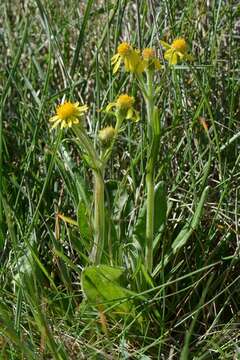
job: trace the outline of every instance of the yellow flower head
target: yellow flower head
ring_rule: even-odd
[[[72,125],[79,124],[79,119],[88,109],[87,105],[79,106],[79,102],[73,103],[67,101],[62,104],[58,106],[57,106],[55,115],[48,120],[53,123],[52,128],[52,129],[58,126],[60,124],[61,128],[72,127]]]
[[[134,102],[134,98],[126,94],[123,94],[118,97],[116,101],[108,104],[106,108],[106,112],[110,112],[112,108],[115,108],[116,116],[119,116],[123,118],[130,119],[136,122],[140,120],[139,114],[133,107]]]
[[[121,56],[123,57],[126,56],[130,55],[130,53],[133,49],[132,50],[132,46],[125,42],[124,42],[120,44],[117,49],[117,53]]]
[[[155,58],[155,53],[154,49],[150,48],[147,48],[143,49],[142,53],[143,59],[148,61],[154,58]]]
[[[187,49],[187,45],[185,39],[183,38],[178,38],[174,40],[172,44],[172,48],[173,48],[177,51],[181,52],[183,54],[185,53]]]
[[[114,128],[112,126],[108,126],[104,128],[99,131],[99,135],[98,136],[100,140],[104,143],[110,143],[111,141],[114,137],[116,132]]]
[[[111,60],[111,64],[114,65],[113,72],[114,75],[118,70],[122,62],[124,63],[125,69],[128,72],[136,73],[140,73],[144,71],[144,63],[141,58],[141,57],[138,50],[133,49],[131,45],[125,42],[124,42],[119,45],[117,49],[117,53],[113,56]]]
[[[163,41],[159,41],[165,49],[167,49],[164,54],[164,58],[168,61],[170,65],[176,65],[179,61],[184,60],[193,60],[192,56],[188,54],[187,53],[187,44],[184,38],[178,38],[173,41],[171,45],[170,45]]]
[[[142,52],[142,56],[147,68],[154,70],[154,69],[159,70],[161,67],[160,61],[157,58],[154,49],[150,48],[144,48]]]
[[[134,101],[134,98],[126,94],[123,94],[119,96],[116,102],[116,106],[121,110],[126,110],[130,109],[133,105]]]

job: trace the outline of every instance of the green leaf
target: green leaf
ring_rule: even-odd
[[[78,207],[77,211],[78,225],[80,230],[80,234],[83,238],[88,240],[89,239],[91,238],[91,228],[89,222],[89,218],[85,203],[82,201],[80,201]]]
[[[202,194],[198,205],[190,223],[187,223],[180,232],[174,241],[172,245],[173,254],[175,254],[180,248],[184,246],[192,234],[196,229],[199,225],[203,209],[209,189],[209,186],[206,186]]]
[[[162,225],[164,225],[166,221],[167,207],[167,196],[164,182],[160,181],[157,185],[155,189],[155,200],[154,219],[154,232],[156,236],[157,234],[157,233],[160,229]]]
[[[161,228],[165,223],[166,222],[167,206],[167,196],[164,183],[165,182],[161,181],[156,185],[155,190],[155,197],[154,220],[154,234],[156,237]],[[138,218],[135,226],[134,233],[141,242],[142,244],[145,240],[146,230],[146,202],[145,200],[144,204],[141,209],[140,209]]]
[[[102,305],[108,303],[109,307],[113,306],[114,313],[118,313],[131,314],[132,308],[132,303],[126,299],[134,294],[134,293],[120,286],[119,282],[124,270],[120,268],[111,267],[106,265],[99,265],[97,266],[92,266],[88,267],[83,270],[81,282],[82,282],[82,289],[89,302],[93,305]]]
[[[141,244],[144,245],[146,232],[146,201],[145,201],[139,212],[138,217],[133,233]]]

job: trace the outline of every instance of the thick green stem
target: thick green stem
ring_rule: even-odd
[[[94,217],[93,221],[94,225],[94,242],[92,250],[90,256],[90,260],[93,264],[97,265],[100,263],[105,241],[105,215],[104,192],[104,172],[103,165],[93,145],[89,139],[87,135],[83,129],[75,127],[74,131],[78,138],[81,145],[85,150],[89,158],[94,178]]]
[[[151,273],[152,269],[153,261],[153,247],[154,225],[154,186],[153,171],[149,171],[146,176],[147,197],[146,220],[146,246],[145,261],[147,270]]]
[[[147,111],[148,125],[148,140],[150,148],[148,155],[147,167],[146,184],[147,193],[146,216],[146,240],[145,263],[146,267],[150,274],[152,272],[153,262],[153,249],[154,227],[154,218],[155,206],[154,189],[155,185],[154,178],[154,166],[157,156],[159,144],[160,137],[158,113],[154,103],[153,72],[149,70],[147,73],[147,87],[148,95],[145,99]]]
[[[112,139],[110,147],[104,152],[101,158],[102,164],[102,169],[103,177],[104,179],[104,174],[107,163],[112,154],[113,150],[118,134],[119,130],[124,119],[122,116],[118,115],[116,117],[116,121],[114,138]],[[111,231],[112,230],[108,231],[108,246],[110,262],[112,264],[113,255],[112,248],[112,236]],[[111,227],[108,228],[111,229]]]
[[[94,228],[94,242],[92,250],[90,257],[92,262],[96,265],[100,263],[105,241],[105,216],[104,193],[104,182],[103,177],[100,171],[94,171]]]
[[[76,127],[74,127],[74,131],[77,136],[79,140],[81,145],[85,150],[91,161],[92,165],[92,166],[94,169],[98,169],[101,167],[101,163],[98,155],[93,145],[89,139],[87,135],[83,129]]]
[[[147,89],[148,93],[146,98],[145,99],[147,111],[148,127],[148,139],[149,143],[151,142],[153,134],[153,118],[154,102],[154,98],[153,79],[153,75],[152,71],[148,70],[147,73]]]

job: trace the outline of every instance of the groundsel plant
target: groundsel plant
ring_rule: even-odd
[[[78,102],[65,101],[56,108],[56,114],[49,119],[53,129],[60,126],[61,131],[66,128],[71,129],[72,132],[86,156],[87,162],[92,171],[94,179],[94,207],[93,222],[94,236],[92,249],[89,255],[91,264],[98,266],[101,262],[103,250],[106,242],[106,231],[105,226],[106,222],[105,207],[105,171],[108,161],[112,154],[115,143],[124,120],[129,120],[135,122],[140,120],[139,112],[135,108],[135,100],[133,96],[123,93],[114,101],[108,104],[103,111],[115,118],[115,126],[108,126],[100,130],[98,136],[102,148],[100,154],[95,148],[94,143],[86,130],[82,117],[88,110],[88,106],[84,104],[80,106]],[[159,96],[159,87],[156,81],[155,73],[161,71],[164,65],[161,65],[154,49],[149,47],[142,50],[136,49],[125,41],[118,46],[116,54],[112,57],[111,62],[113,66],[113,72],[116,76],[122,65],[127,73],[131,73],[135,78],[145,103],[147,122],[148,151],[146,155],[147,161],[145,183],[146,181],[146,239],[144,252],[145,256],[145,267],[151,275],[153,268],[154,214],[155,200],[155,165],[158,155],[160,143],[161,128],[160,119],[160,110],[156,105],[157,96]],[[186,41],[182,38],[178,38],[170,45],[161,41],[162,46],[167,49],[164,55],[170,66],[176,65],[179,61],[190,60],[190,55],[187,54],[187,46]],[[111,249],[109,245],[109,257],[112,258]]]

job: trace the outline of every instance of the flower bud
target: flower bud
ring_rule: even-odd
[[[99,131],[99,135],[98,136],[101,142],[106,144],[111,142],[114,137],[116,132],[114,128],[111,126],[109,126],[104,128]]]

